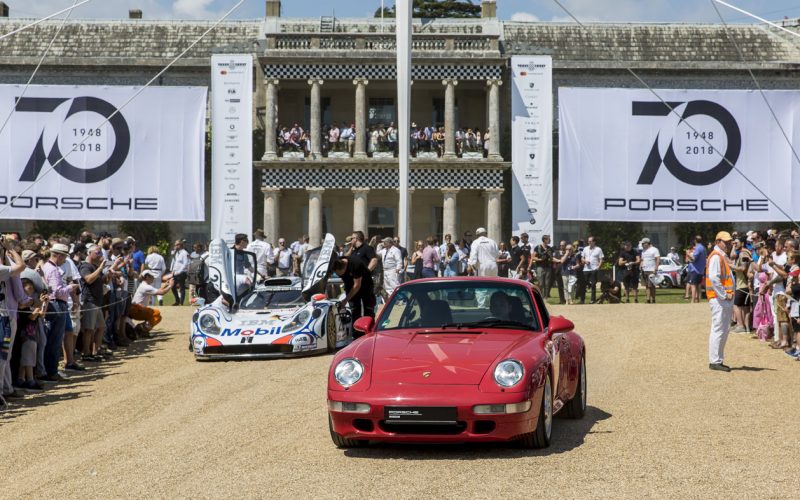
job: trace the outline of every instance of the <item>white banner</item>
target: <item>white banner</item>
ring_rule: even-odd
[[[787,219],[775,205],[796,219],[800,218],[800,168],[789,145],[758,91],[732,90],[659,90],[655,91],[674,109],[675,114],[648,90],[622,89],[560,88],[559,93],[559,219],[679,222],[783,221]],[[766,97],[796,149],[800,147],[800,91],[765,91]]]
[[[252,110],[253,60],[251,55],[212,55],[212,195],[211,239],[221,238],[233,245],[235,233],[251,234],[253,229],[252,212]]]
[[[512,230],[515,236],[527,231],[532,241],[539,242],[543,234],[553,235],[552,116],[553,102],[552,81],[552,61],[550,56],[515,56],[511,58],[512,74]]]
[[[19,101],[0,138],[0,219],[79,220],[167,220],[204,221],[204,148],[206,108],[206,89],[198,87],[149,87],[124,108],[119,110],[140,88],[103,86],[31,86]],[[0,85],[0,124],[10,114],[22,93],[23,85]]]

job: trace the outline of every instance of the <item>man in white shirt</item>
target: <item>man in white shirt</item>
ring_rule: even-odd
[[[257,270],[262,280],[268,278],[268,264],[274,260],[272,245],[265,241],[265,232],[261,229],[257,229],[253,236],[254,240],[247,245],[246,250],[255,254],[257,263]]]
[[[277,268],[277,276],[290,276],[292,269],[293,255],[291,250],[286,247],[286,242],[284,238],[280,238],[278,241],[278,246],[273,253],[274,257],[274,262]]]
[[[170,270],[172,272],[174,283],[172,290],[175,301],[175,305],[183,305],[185,298],[185,286],[188,268],[190,261],[189,254],[184,248],[182,240],[177,240],[174,245]]]
[[[596,287],[598,271],[602,265],[604,256],[602,249],[596,245],[594,236],[589,236],[588,241],[588,245],[583,249],[582,256],[584,267],[583,271],[584,275],[584,280],[587,287],[591,289],[591,304],[596,303]],[[582,299],[580,303],[584,303]]]
[[[676,247],[672,246],[674,247],[670,247],[670,251],[667,255],[667,257],[674,261],[675,263],[679,265],[682,263],[679,255],[676,250]]]
[[[731,368],[724,364],[724,350],[730,328],[733,309],[733,302],[735,290],[734,277],[728,262],[728,256],[732,247],[732,237],[728,232],[720,231],[715,238],[715,248],[709,255],[706,262],[705,277],[706,294],[708,298],[711,311],[711,326],[709,338],[709,369],[719,371],[730,372]]]
[[[377,253],[379,258],[382,259],[383,273],[383,286],[387,297],[391,295],[396,287],[400,285],[400,278],[403,268],[403,260],[401,252],[398,247],[395,246],[392,238],[388,237],[383,239],[383,247]]]
[[[162,318],[159,310],[148,306],[154,296],[161,296],[167,293],[172,286],[174,282],[172,278],[167,281],[159,288],[153,286],[155,272],[146,269],[141,275],[142,280],[135,293],[130,306],[128,317],[134,320],[143,322],[139,332],[146,335],[154,326],[161,322]]]
[[[440,275],[444,276],[444,270],[446,267],[446,256],[448,245],[451,244],[452,238],[451,234],[444,234],[444,242],[439,246],[440,270]]]
[[[642,283],[645,287],[647,300],[647,303],[655,303],[656,289],[651,277],[656,274],[660,263],[660,253],[658,249],[652,245],[649,238],[644,238],[641,242],[642,247],[641,260]]]
[[[487,237],[487,230],[482,227],[477,229],[475,233],[477,237],[472,243],[470,250],[468,263],[476,276],[498,276],[497,258],[499,254],[497,243],[493,240]],[[487,306],[488,290],[477,290],[484,293],[476,293],[476,298],[478,306],[482,308]]]

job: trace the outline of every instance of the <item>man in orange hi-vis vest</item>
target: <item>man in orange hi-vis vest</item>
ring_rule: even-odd
[[[708,298],[711,311],[711,327],[709,339],[709,369],[728,372],[731,368],[724,364],[724,349],[729,332],[733,309],[733,301],[735,290],[734,276],[731,270],[728,260],[732,245],[732,237],[727,231],[721,231],[715,237],[715,247],[708,257],[706,265],[705,280],[706,293]]]

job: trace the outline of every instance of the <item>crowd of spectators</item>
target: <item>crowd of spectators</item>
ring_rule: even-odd
[[[352,157],[354,155],[357,131],[353,123],[333,123],[324,126],[320,139],[320,151],[328,157],[332,153],[344,153]],[[413,122],[409,134],[411,155],[416,157],[423,153],[431,153],[439,157],[445,156],[445,130],[443,126],[418,126]],[[371,125],[364,133],[368,154],[374,156],[378,153],[389,154],[396,157],[398,140],[398,129],[392,121],[388,126],[384,124]],[[305,157],[311,155],[313,138],[300,124],[294,123],[291,127],[282,125],[277,130],[276,143],[280,151],[301,153]],[[490,137],[488,131],[482,133],[480,128],[460,128],[455,131],[455,152],[459,157],[467,153],[476,153],[485,157],[488,153]]]
[[[74,238],[55,236],[48,239],[33,233],[23,240],[17,232],[0,236],[0,378],[2,386],[0,405],[5,406],[6,400],[21,397],[27,392],[39,392],[68,378],[69,374],[82,372],[113,357],[113,352],[151,335],[151,331],[161,320],[161,314],[154,306],[172,288],[177,304],[182,304],[190,258],[184,258],[183,242],[176,242],[169,268],[156,247],[147,248],[147,256],[132,236],[113,236],[106,232],[95,235],[87,231]]]

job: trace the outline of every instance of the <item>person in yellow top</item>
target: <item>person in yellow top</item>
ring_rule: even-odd
[[[709,339],[709,369],[730,372],[730,367],[724,364],[724,349],[729,333],[733,309],[733,302],[735,289],[734,277],[728,259],[732,246],[732,237],[727,231],[721,231],[715,237],[715,247],[708,257],[706,265],[705,280],[706,292],[711,311],[711,327]]]

